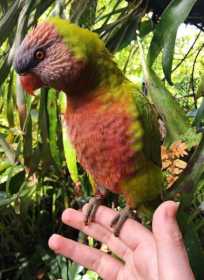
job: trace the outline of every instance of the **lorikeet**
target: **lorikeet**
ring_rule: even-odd
[[[146,97],[141,94],[138,87],[128,80],[119,69],[113,60],[103,41],[94,33],[59,18],[50,18],[33,29],[24,39],[16,53],[14,66],[21,79],[22,86],[31,94],[36,88],[47,86],[66,92],[68,103],[65,118],[67,124],[69,137],[76,150],[78,159],[83,167],[93,178],[97,186],[95,198],[90,201],[85,220],[87,224],[94,219],[96,209],[108,191],[124,195],[127,205],[125,209],[119,213],[112,223],[115,233],[118,234],[121,226],[127,217],[127,209],[136,208],[156,198],[161,190],[162,180],[160,152],[160,138],[156,114]]]

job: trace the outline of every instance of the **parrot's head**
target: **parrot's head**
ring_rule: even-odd
[[[56,18],[51,18],[41,23],[32,30],[26,36],[17,50],[15,55],[14,66],[15,70],[20,76],[21,83],[23,87],[28,93],[32,94],[34,90],[44,86],[52,87],[58,90],[62,90],[66,91],[74,89],[80,86],[87,77],[88,67],[94,59],[93,55],[101,52],[106,49],[104,43],[100,40],[96,34],[85,29],[83,29],[62,19]]]

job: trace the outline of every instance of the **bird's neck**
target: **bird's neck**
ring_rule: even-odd
[[[72,84],[66,85],[64,90],[67,94],[68,97],[73,103],[76,99],[77,103],[80,99],[92,98],[94,94],[99,94],[99,92],[104,95],[104,91],[99,89],[106,89],[106,92],[111,92],[111,88],[115,88],[123,82],[125,78],[123,74],[109,56],[100,56],[95,58],[94,58],[92,62],[86,67],[82,71],[80,76],[76,82]]]
[[[124,81],[125,77],[114,61],[113,62],[112,57],[103,55],[101,55],[96,60],[94,69],[96,77],[98,87],[114,88],[118,86]]]

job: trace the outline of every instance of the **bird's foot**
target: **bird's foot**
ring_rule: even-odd
[[[119,213],[115,216],[111,222],[111,225],[109,225],[113,228],[113,232],[115,236],[119,236],[120,232],[121,229],[123,225],[127,219],[133,217],[132,214],[132,209],[128,208],[130,207],[126,207],[119,212],[121,213]]]
[[[84,221],[86,225],[87,225],[94,221],[95,215],[97,210],[100,205],[104,204],[104,197],[102,196],[98,196],[91,198],[88,204],[88,205],[85,215],[85,219]]]

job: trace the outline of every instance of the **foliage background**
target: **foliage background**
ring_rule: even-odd
[[[204,139],[199,144],[200,136],[195,131],[203,133],[204,113],[204,75],[203,71],[204,39],[203,33],[204,17],[201,1],[180,0],[164,1],[160,6],[159,1],[69,0],[14,0],[6,1],[0,0],[0,9],[0,143],[0,279],[98,279],[96,274],[53,254],[48,248],[47,240],[54,231],[82,242],[94,242],[87,239],[83,234],[62,225],[60,218],[63,209],[67,207],[80,208],[90,197],[92,189],[89,179],[77,162],[70,144],[66,140],[63,122],[64,95],[53,90],[43,89],[35,97],[27,96],[22,89],[12,67],[12,60],[17,47],[28,30],[40,20],[53,15],[58,15],[97,32],[105,41],[107,46],[114,54],[114,59],[129,78],[141,86],[141,91],[147,92],[164,122],[166,129],[166,135],[164,143],[168,149],[173,142],[181,140],[188,146],[187,153],[183,158],[188,164],[186,169],[170,190],[166,193],[167,197],[183,200],[180,218],[192,266],[196,275],[196,279],[203,279],[204,247],[204,163]],[[180,13],[176,22],[174,13],[180,4],[184,14]],[[180,25],[184,20],[195,25]],[[179,29],[174,50],[175,36],[178,26]],[[140,41],[136,35],[136,30],[140,31]],[[167,6],[170,1],[173,6]],[[147,59],[141,63],[145,56]]]

